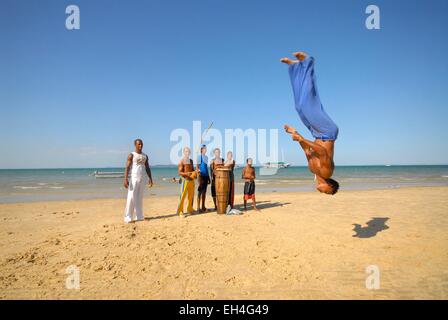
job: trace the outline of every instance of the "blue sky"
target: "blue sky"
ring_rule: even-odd
[[[288,1],[216,0],[166,1],[2,0],[0,4],[0,150],[0,168],[122,166],[135,137],[142,137],[153,164],[169,163],[170,133],[175,128],[191,129],[193,120],[201,120],[205,125],[213,119],[216,128],[281,128],[285,122],[296,126],[307,138],[311,137],[296,115],[286,67],[277,60],[297,50],[306,51],[315,57],[319,91],[324,107],[341,129],[336,148],[335,162],[340,165],[385,164],[448,164],[447,95],[448,90],[447,33],[448,1]],[[280,132],[280,147],[284,150],[285,160],[298,165],[305,165],[305,157],[288,136]],[[68,31],[65,27],[65,7],[70,4],[78,5],[81,12],[81,30]],[[381,30],[366,30],[364,23],[367,16],[364,12],[368,4],[377,4],[381,11]]]

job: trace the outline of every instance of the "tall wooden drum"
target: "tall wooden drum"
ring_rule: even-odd
[[[217,203],[217,214],[225,214],[228,203],[229,196],[230,178],[230,168],[218,168],[214,170],[215,176],[215,183]]]

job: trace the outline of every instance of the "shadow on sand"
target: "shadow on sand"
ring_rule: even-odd
[[[283,202],[285,203],[279,202],[263,201],[259,201],[258,203],[257,201],[257,207],[261,210],[276,207],[288,205],[291,203],[287,202]],[[161,215],[154,217],[145,217],[145,221],[155,220],[169,218],[178,217],[178,213],[171,213],[173,214]],[[191,214],[186,214],[185,217],[194,216],[212,213],[216,213],[216,210],[212,209],[208,209],[208,211],[206,212],[202,212]],[[234,208],[243,211],[244,206],[242,205],[244,204],[235,204]],[[247,206],[249,211],[250,211],[254,208],[252,208],[251,200],[249,200]]]
[[[282,202],[260,201],[258,201],[256,202],[257,208],[261,210],[270,208],[286,206],[292,203],[286,202],[282,203]],[[234,208],[242,211],[244,209],[244,205],[242,204],[235,204]],[[247,206],[248,210],[252,210],[252,200],[248,200],[247,202]]]
[[[376,236],[378,232],[389,229],[389,226],[386,225],[386,222],[390,219],[387,217],[374,217],[369,221],[367,222],[365,227],[363,227],[359,224],[353,224],[354,228],[353,229],[353,231],[357,233],[352,237],[365,238],[370,238]]]

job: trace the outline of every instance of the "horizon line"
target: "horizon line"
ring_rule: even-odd
[[[0,170],[46,170],[79,169],[97,169],[120,168],[126,168],[123,166],[88,166],[86,167],[42,167],[36,168],[38,167],[22,168],[0,168]],[[341,165],[334,166],[337,167],[349,167],[382,166],[386,167],[393,166],[448,166],[448,164],[345,164]],[[175,167],[178,165],[172,164],[154,164],[149,167]],[[308,165],[295,165],[291,164],[290,167],[308,167]],[[254,165],[254,167],[261,167],[261,165]]]

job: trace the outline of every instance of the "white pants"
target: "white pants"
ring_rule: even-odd
[[[125,222],[128,223],[134,220],[140,220],[144,220],[143,209],[143,199],[146,182],[144,179],[131,178],[128,190],[127,202],[125,210],[124,219]],[[135,211],[136,219],[133,216]]]

